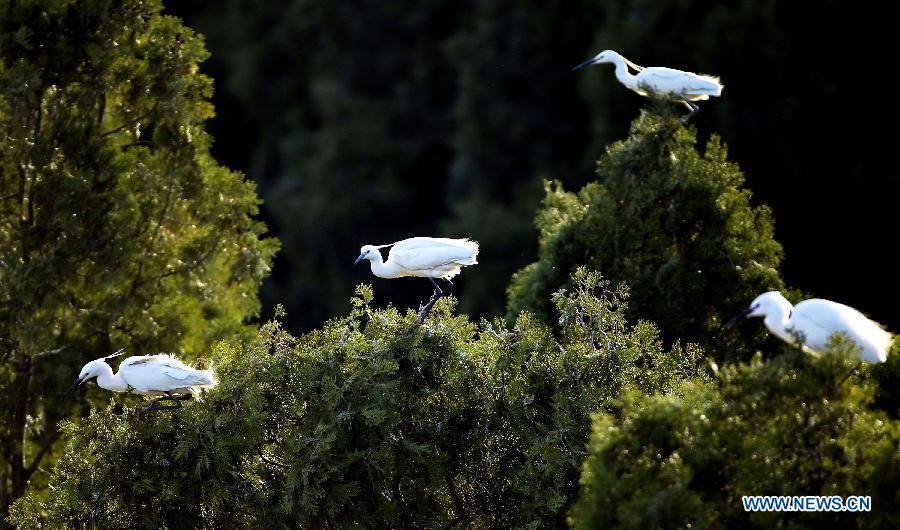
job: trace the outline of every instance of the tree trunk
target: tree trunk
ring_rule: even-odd
[[[18,359],[14,358],[13,363],[15,374],[10,390],[10,395],[13,405],[9,435],[5,443],[9,460],[9,476],[11,480],[11,489],[7,490],[6,473],[3,473],[3,483],[0,487],[2,494],[2,504],[0,504],[0,528],[5,529],[13,527],[6,521],[11,504],[25,493],[30,473],[24,462],[25,427],[26,423],[32,370],[31,355],[19,354]]]
[[[8,513],[9,504],[7,500],[8,495],[7,476],[6,469],[0,474],[0,528],[6,528],[7,525],[5,521]],[[5,467],[5,464],[1,464]]]

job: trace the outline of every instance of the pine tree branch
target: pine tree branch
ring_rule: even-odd
[[[40,464],[41,461],[46,454],[52,447],[53,444],[59,436],[59,432],[54,425],[52,432],[45,439],[37,453],[35,455],[30,465],[25,470],[25,479],[29,480]]]
[[[435,290],[430,299],[425,305],[421,307],[418,315],[416,320],[416,324],[420,325],[424,323],[424,321],[429,315],[432,309],[436,302],[442,295],[442,293],[436,289]]]
[[[60,353],[68,348],[68,345],[64,345],[55,349],[45,351],[35,354],[33,357],[37,358],[45,356],[54,355]]]
[[[448,473],[445,473],[445,479],[449,493],[454,503],[457,515],[454,519],[447,523],[444,527],[447,530],[453,528],[468,518],[468,514],[465,508],[461,497],[458,492],[452,479]]]
[[[100,136],[105,137],[114,134],[134,125],[150,115],[158,109],[156,103],[152,108],[145,113],[132,119],[113,129],[101,133]]]
[[[283,469],[289,468],[290,466],[283,463],[272,460],[266,457],[264,453],[262,448],[259,448],[257,452],[260,457],[262,461],[271,466],[276,467]]]
[[[205,262],[216,250],[221,242],[221,239],[217,239],[214,243],[203,255],[196,259],[191,263],[182,267],[176,268],[159,275],[155,278],[158,280],[174,275],[194,270]]]

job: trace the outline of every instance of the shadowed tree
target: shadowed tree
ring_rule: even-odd
[[[727,160],[726,147],[713,135],[702,153],[697,148],[695,131],[683,124],[684,109],[676,103],[655,102],[634,121],[629,138],[612,144],[597,164],[597,178],[577,193],[565,192],[558,183],[548,183],[543,206],[536,217],[540,247],[538,260],[515,274],[508,289],[511,316],[525,309],[544,317],[550,314],[548,295],[567,283],[570,272],[583,265],[603,272],[613,282],[624,282],[631,287],[630,315],[657,322],[667,339],[682,338],[709,346],[724,338],[722,322],[762,292],[783,287],[777,270],[781,257],[781,246],[774,240],[772,216],[766,207],[750,207],[748,190],[742,188],[743,176],[736,164]]]
[[[40,490],[46,478],[37,472],[54,452],[57,420],[77,415],[85,406],[60,401],[59,395],[85,361],[124,346],[132,353],[179,352],[190,357],[203,353],[213,341],[243,329],[245,320],[259,311],[257,292],[277,247],[277,241],[260,238],[266,227],[253,219],[259,202],[252,184],[217,163],[209,155],[211,140],[203,125],[211,115],[211,81],[197,70],[206,55],[202,40],[171,17],[161,16],[159,0],[60,2],[0,2],[0,520],[30,484]]]
[[[580,497],[569,519],[574,529],[617,528],[830,528],[843,529],[896,528],[900,519],[900,422],[869,406],[876,381],[870,377],[877,367],[863,366],[863,375],[846,376],[856,362],[849,342],[835,338],[830,348],[817,359],[790,347],[779,348],[784,354],[764,362],[757,356],[749,363],[723,366],[712,384],[691,382],[670,396],[646,397],[633,394],[620,401],[618,413],[595,415],[588,457],[583,466]],[[871,511],[843,514],[831,513],[750,512],[744,509],[742,495],[780,495],[871,496]]]

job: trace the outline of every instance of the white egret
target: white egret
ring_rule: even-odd
[[[188,393],[199,399],[200,391],[214,386],[218,383],[211,370],[198,370],[186,365],[173,356],[165,354],[128,357],[120,363],[118,373],[114,374],[106,360],[121,355],[124,350],[120,350],[114,354],[88,362],[82,369],[78,377],[65,393],[67,395],[88,379],[96,376],[99,387],[116,392],[129,392],[142,395],[159,396],[138,412],[181,408],[181,400],[188,399]],[[163,400],[173,401],[175,405],[165,406],[156,404]]]
[[[829,337],[838,332],[843,333],[860,348],[857,354],[860,359],[872,363],[885,362],[891,342],[891,335],[880,326],[855,309],[848,306],[824,299],[811,299],[803,301],[794,306],[778,291],[770,291],[757,297],[750,306],[728,324],[732,324],[744,318],[757,317],[764,317],[764,323],[770,332],[789,343],[795,342],[795,334],[802,338],[804,346],[815,352],[821,351],[827,345]]]
[[[720,97],[723,86],[717,77],[699,74],[663,67],[652,67],[644,68],[626,59],[620,54],[612,50],[605,50],[594,57],[576,66],[573,71],[589,65],[604,63],[613,63],[615,67],[615,75],[622,84],[633,91],[643,96],[647,96],[651,93],[668,97],[682,101],[694,113],[700,109],[693,101],[708,100],[710,96]],[[628,66],[637,71],[637,75],[630,73]]]
[[[420,237],[414,237],[386,245],[366,245],[361,247],[359,256],[354,260],[354,265],[365,259],[370,261],[372,273],[379,278],[424,277],[429,279],[439,295],[444,292],[435,281],[436,277],[448,282],[448,287],[452,288],[452,278],[459,274],[462,267],[477,264],[478,243],[467,239],[459,239]],[[387,261],[384,261],[379,248],[391,247]]]

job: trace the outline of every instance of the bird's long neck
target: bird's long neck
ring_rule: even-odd
[[[794,342],[795,338],[790,331],[790,318],[793,308],[788,302],[787,305],[779,304],[772,309],[768,310],[764,320],[764,324],[771,332],[787,342]]]
[[[620,82],[627,87],[632,89],[636,88],[637,82],[634,75],[629,72],[625,58],[617,55],[612,57],[615,65],[615,75]]]
[[[128,385],[120,374],[113,374],[112,368],[108,365],[104,363],[104,367],[102,373],[97,376],[97,385],[104,389],[116,392],[124,392],[128,390]]]
[[[385,278],[391,278],[396,277],[399,270],[395,264],[389,262],[385,263],[380,252],[378,252],[377,255],[370,259],[371,270],[374,276]]]

